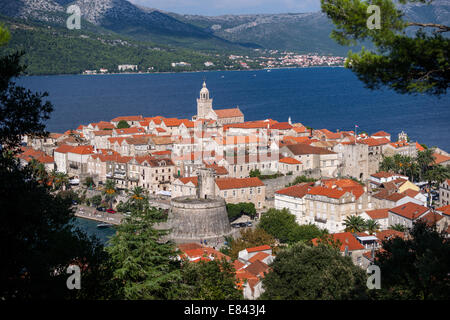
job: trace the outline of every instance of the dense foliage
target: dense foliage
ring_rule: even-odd
[[[322,11],[332,20],[336,27],[331,36],[340,44],[347,45],[369,41],[373,43],[376,49],[372,50],[363,49],[358,53],[350,52],[345,66],[350,68],[355,72],[359,79],[365,83],[367,87],[374,89],[387,86],[401,93],[424,93],[438,95],[445,94],[449,84],[450,74],[450,39],[441,34],[450,31],[450,26],[428,23],[424,21],[404,21],[404,15],[397,7],[398,3],[403,4],[414,2],[430,3],[430,0],[402,0],[398,1],[388,0],[321,0]],[[368,20],[373,13],[368,12],[369,5],[377,5],[380,11],[380,28],[368,28]],[[406,31],[419,27],[414,37],[407,36]],[[430,30],[434,32],[426,32]]]
[[[256,214],[256,209],[254,203],[243,203],[233,204],[229,203],[225,206],[227,207],[228,217],[230,221],[231,222],[237,219],[243,215],[247,215],[251,217],[252,218],[254,218]]]
[[[427,299],[434,300],[441,299],[448,300],[450,296],[450,280],[449,276],[450,264],[450,243],[443,233],[439,233],[432,227],[427,226],[425,223],[415,223],[413,227],[410,231],[410,238],[404,239],[398,237],[392,238],[383,242],[383,251],[378,252],[376,256],[376,265],[380,267],[382,279],[382,286],[381,290],[373,292],[374,298],[391,299]]]
[[[300,225],[296,222],[295,215],[291,214],[288,209],[276,210],[278,209],[269,209],[266,213],[262,214],[258,227],[262,229],[277,239],[282,243],[295,243],[299,241],[309,243],[312,239],[320,237],[328,233],[326,230],[321,230],[316,226],[311,224],[307,225]]]
[[[274,248],[276,244],[276,239],[261,228],[254,228],[256,229],[249,228],[240,231],[240,238],[234,239],[231,242],[229,246],[228,255],[234,260],[238,258],[239,251],[249,248],[265,245],[268,245]]]
[[[271,266],[272,271],[264,277],[263,284],[266,290],[260,298],[265,299],[288,300],[334,300],[357,299],[365,297],[365,289],[367,276],[363,270],[353,264],[351,258],[342,256],[340,252],[330,246],[321,244],[313,247],[298,243],[289,248],[282,251],[278,254]]]
[[[72,199],[66,197],[52,194],[45,170],[34,162],[23,168],[13,155],[20,145],[21,136],[27,134],[44,135],[45,131],[44,121],[48,119],[52,107],[50,103],[41,101],[47,94],[37,94],[18,86],[10,80],[19,76],[25,68],[20,65],[20,53],[15,53],[0,58],[0,143],[3,147],[0,156],[0,204],[2,208],[0,215],[0,262],[0,299],[59,299],[75,297],[92,299],[113,297],[115,290],[111,290],[111,272],[108,263],[108,256],[98,240],[89,238],[73,225]],[[82,290],[69,291],[65,282],[69,276],[66,272],[68,265],[77,264],[81,269],[81,282]],[[4,30],[0,27],[0,38],[6,39]]]

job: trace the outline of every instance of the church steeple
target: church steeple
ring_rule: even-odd
[[[203,84],[203,88],[200,91],[200,96],[197,100],[197,119],[205,119],[207,116],[212,110],[212,105],[213,99],[210,99],[209,91],[206,86],[206,82],[204,80]]]

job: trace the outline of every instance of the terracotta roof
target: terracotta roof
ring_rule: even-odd
[[[214,111],[219,119],[222,118],[242,117],[244,116],[242,112],[241,112],[239,108],[229,108],[231,109],[226,109],[214,110]]]
[[[402,232],[395,230],[394,230],[388,229],[390,230],[386,230],[380,231],[376,233],[376,237],[381,241],[388,240],[394,237],[396,237],[405,238],[405,234]]]
[[[263,246],[259,246],[250,248],[246,248],[246,251],[249,253],[262,251],[271,250],[271,247],[268,245],[261,245]]]
[[[59,145],[54,151],[54,152],[63,153],[67,153],[73,149],[74,148],[73,146],[62,144],[64,145]]]
[[[392,207],[389,211],[396,214],[409,219],[414,220],[421,216],[423,214],[430,210],[429,209],[429,208],[422,206],[412,202],[409,202],[393,208]]]
[[[263,262],[259,260],[256,260],[256,261],[252,263],[244,269],[249,273],[252,274],[258,277],[264,277],[265,275],[269,270],[270,269],[268,265]]]
[[[416,149],[419,151],[423,151],[426,149],[424,147],[417,142],[416,143]]]
[[[435,210],[439,212],[440,212],[448,216],[450,216],[450,205],[445,205],[447,206],[440,207]]]
[[[270,126],[270,129],[277,130],[289,130],[293,128],[294,127],[287,122],[279,122],[281,123],[276,123]]]
[[[117,135],[134,134],[140,133],[144,133],[145,131],[143,128],[139,127],[129,127],[131,128],[115,129],[114,130]]]
[[[342,187],[362,187],[359,183],[351,179],[341,179],[334,178],[330,179],[323,179],[321,180],[321,184],[329,188],[332,188],[333,186]]]
[[[90,124],[94,127],[96,127],[100,130],[109,129],[113,129],[115,128],[113,124],[109,122],[101,121],[97,123],[94,123]]]
[[[379,131],[373,134],[372,135],[372,136],[383,137],[390,136],[390,134],[384,131]]]
[[[334,140],[342,138],[342,134],[338,132],[339,133],[336,133],[332,132],[327,129],[317,129],[319,130],[315,130],[312,132],[316,133],[316,132],[320,134],[321,133],[328,139]]]
[[[206,168],[210,168],[214,169],[214,170],[217,175],[227,175],[229,173],[227,169],[225,167],[221,166],[218,165],[214,163],[215,164],[205,164]]]
[[[17,157],[28,162],[32,160],[33,159],[41,163],[54,163],[54,158],[48,155],[44,152],[40,150],[35,150],[31,148],[27,147],[21,147],[22,153],[17,154]]]
[[[294,165],[299,164],[303,163],[293,158],[289,157],[285,157],[285,158],[279,160],[279,162],[287,164],[288,164]]]
[[[123,116],[117,117],[111,120],[111,122],[118,122],[122,120],[127,121],[141,121],[145,119],[141,116],[143,115],[138,115],[140,116]]]
[[[410,189],[408,189],[406,190],[402,193],[412,198],[415,198],[419,193],[419,191],[417,191]]]
[[[424,221],[427,225],[432,226],[437,225],[435,224],[445,217],[442,216],[442,215],[430,211],[429,213],[425,214],[426,215],[422,217],[418,220]]]
[[[283,136],[283,141],[285,141],[294,144],[304,143],[309,144],[316,140],[311,139],[308,137],[299,137],[285,136],[284,138]]]
[[[238,260],[234,260],[236,261],[232,261],[234,262],[232,263],[235,270],[238,271],[244,267],[246,267],[244,266],[246,265]]]
[[[408,146],[409,144],[408,142],[404,141],[396,141],[398,142],[393,142],[389,144],[395,148],[398,148]]]
[[[335,188],[330,188],[319,186],[315,186],[310,189],[307,193],[307,194],[314,195],[319,195],[324,196],[330,198],[338,199],[345,195],[346,192],[347,194],[347,191],[341,189]]]
[[[374,220],[381,219],[387,219],[388,217],[388,213],[389,209],[378,209],[374,210],[369,210],[364,212],[368,215],[369,215],[370,218]]]
[[[177,179],[183,183],[184,184],[188,184],[186,183],[192,182],[197,188],[198,184],[198,177],[196,176],[194,177],[187,177],[179,178]]]
[[[298,198],[303,198],[304,196],[309,190],[313,185],[315,183],[303,183],[301,184],[300,184],[289,187],[277,191],[274,193],[279,194]]]
[[[102,130],[98,131],[93,131],[94,136],[111,136],[112,134],[112,130]]]
[[[215,182],[218,187],[220,190],[235,189],[246,188],[264,186],[264,184],[259,178],[255,177],[251,178],[224,178],[216,179]]]
[[[435,158],[435,162],[436,164],[440,164],[444,162],[450,161],[450,157],[436,153],[433,154],[433,155]]]
[[[270,255],[264,252],[259,252],[256,254],[248,260],[251,264],[252,263],[258,260],[263,262],[264,259],[270,256]]]
[[[342,233],[337,233],[329,235],[330,236],[335,240],[333,241],[340,242],[341,246],[339,251],[344,252],[345,251],[345,247],[348,246],[348,250],[350,251],[359,250],[364,250],[365,248],[355,237],[352,233],[348,232],[344,232]],[[312,243],[317,246],[320,241],[319,237],[314,239],[312,239]]]
[[[306,144],[292,144],[294,145],[289,145],[285,146],[295,155],[314,154],[334,154],[336,153],[323,148],[310,146]]]
[[[403,175],[391,172],[380,171],[380,172],[372,174],[371,175],[372,177],[381,178],[387,178],[395,176],[405,177]]]
[[[366,144],[371,147],[383,145],[390,143],[390,142],[391,141],[386,138],[366,138],[368,139],[363,139],[358,141],[359,143]]]
[[[77,146],[72,148],[69,152],[72,153],[84,155],[93,154],[94,152],[94,151],[93,147],[89,145],[90,146]]]

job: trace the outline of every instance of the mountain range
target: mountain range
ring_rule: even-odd
[[[222,55],[221,59],[228,54],[252,54],[254,49],[269,49],[286,50],[302,53],[313,53],[345,56],[350,48],[341,46],[329,37],[334,25],[323,12],[303,13],[269,14],[207,16],[195,15],[183,15],[135,5],[125,0],[0,0],[0,21],[13,22],[16,40],[27,41],[37,49],[48,48],[56,42],[59,49],[58,54],[70,54],[63,46],[74,47],[67,39],[72,38],[72,42],[80,43],[79,37],[90,37],[92,41],[88,44],[80,44],[84,49],[96,52],[109,50],[104,44],[108,37],[115,39],[116,43],[127,43],[118,56],[125,58],[127,47],[160,47],[175,52],[172,56],[184,57],[188,56],[202,65],[199,54]],[[408,21],[430,22],[450,25],[450,0],[434,0],[432,4],[410,3],[401,7]],[[69,16],[65,9],[70,5],[76,5],[81,9],[82,28],[79,32],[91,34],[66,33],[66,21]],[[139,50],[135,50],[130,60],[139,61],[145,60]],[[80,61],[70,72],[77,72],[82,66]],[[108,57],[112,66],[119,57]],[[103,60],[106,53],[97,57],[98,61]],[[153,52],[151,62],[158,56]],[[96,34],[99,41],[95,42]],[[50,27],[52,32],[47,32]]]
[[[182,15],[135,5],[125,0],[10,0],[0,2],[0,14],[11,17],[43,21],[54,24],[64,24],[68,16],[65,12],[66,7],[73,4],[80,7],[83,20],[90,26],[96,26],[101,32],[110,31],[136,39],[201,50],[218,49],[236,50],[241,48],[265,48],[270,49],[293,50],[301,53],[308,52],[316,52],[326,54],[345,54],[349,49],[338,45],[328,37],[333,27],[330,20],[322,12],[304,13],[238,15],[209,16],[191,15]],[[449,24],[450,20],[450,2],[446,0],[434,0],[431,6],[420,3],[411,3],[401,6],[408,20]]]

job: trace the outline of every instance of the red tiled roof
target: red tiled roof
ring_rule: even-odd
[[[249,248],[248,248],[245,250],[249,253],[261,251],[271,250],[271,247],[268,245],[264,245],[255,247]]]
[[[216,179],[215,182],[218,187],[220,190],[235,189],[246,188],[264,186],[264,184],[259,178],[255,177],[251,178],[226,178]]]
[[[111,120],[111,122],[120,122],[121,120],[128,121],[140,121],[144,120],[144,119],[142,115],[138,115],[140,116],[123,116],[117,117]]]
[[[218,118],[227,118],[238,117],[242,117],[244,116],[242,112],[241,112],[239,108],[229,108],[231,109],[226,109],[214,110]]]
[[[294,127],[287,122],[279,122],[281,123],[276,123],[270,126],[270,129],[277,130],[289,130],[293,128]]]
[[[447,206],[440,207],[435,210],[439,212],[440,212],[448,216],[450,216],[450,205],[445,205]]]
[[[390,134],[384,131],[379,131],[373,134],[372,135],[372,136],[383,137],[390,136]]]
[[[194,177],[188,177],[178,178],[178,180],[179,180],[184,184],[188,184],[186,183],[192,182],[197,188],[198,184],[198,177],[196,176]]]
[[[341,233],[337,233],[330,235],[334,240],[335,241],[340,243],[341,244],[340,251],[343,252],[345,251],[345,247],[348,246],[348,250],[350,251],[359,250],[364,250],[365,248],[355,237],[352,233],[348,232],[345,232]],[[312,239],[312,243],[317,246],[320,241],[319,238],[314,238],[316,239]]]
[[[304,196],[308,191],[314,183],[304,183],[300,184],[289,187],[277,191],[274,193],[278,194],[290,196],[292,197],[303,198]]]
[[[390,142],[391,141],[386,138],[366,138],[368,139],[363,139],[358,141],[359,143],[366,144],[371,147],[383,145],[390,143]]]
[[[328,188],[320,186],[315,186],[310,189],[307,193],[308,194],[325,196],[329,198],[333,198],[338,199],[342,197],[346,192],[347,191],[337,189],[337,188],[331,189],[333,188]]]
[[[262,261],[266,258],[270,256],[270,255],[264,252],[259,252],[256,254],[248,260],[251,264],[252,263],[258,260],[261,261]]]
[[[385,230],[377,232],[376,235],[377,238],[382,241],[391,239],[392,237],[396,237],[405,238],[405,234],[402,232],[395,230],[394,230],[388,229],[390,230]]]
[[[436,164],[440,164],[444,162],[450,161],[450,157],[436,153],[433,154],[433,155],[435,158],[435,162]]]
[[[54,152],[63,153],[67,153],[73,149],[74,148],[73,146],[62,144],[64,145],[59,145],[58,148],[55,149]]]
[[[422,206],[412,202],[409,202],[393,208],[392,207],[389,211],[396,214],[409,219],[414,220],[420,216],[430,210],[429,209],[429,208]]]
[[[263,262],[259,260],[257,260],[245,268],[246,271],[251,274],[258,277],[264,277],[265,275],[269,270],[270,269],[268,265]]]
[[[145,131],[143,128],[139,127],[129,127],[131,128],[115,129],[113,130],[119,135],[131,134],[144,133]]]
[[[86,146],[82,145],[84,146],[77,146],[72,148],[69,152],[72,153],[84,155],[93,154],[94,152],[94,151],[93,147],[89,145],[90,146]]]
[[[426,223],[427,225],[432,226],[436,225],[437,222],[444,218],[442,215],[430,211],[430,212],[426,214],[422,217],[418,220],[420,220]]]
[[[297,164],[301,164],[301,162],[293,158],[289,157],[285,157],[285,158],[279,160],[279,162],[287,164],[295,165]]]
[[[365,211],[366,214],[370,216],[371,219],[375,220],[380,219],[384,219],[388,218],[388,213],[389,209],[378,209],[374,210],[371,210]]]
[[[335,154],[335,152],[330,151],[324,148],[316,147],[311,146],[306,144],[295,144],[291,145],[287,145],[286,147],[295,155],[316,154]]]

